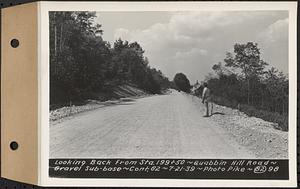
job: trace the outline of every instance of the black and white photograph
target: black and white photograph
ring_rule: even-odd
[[[239,179],[248,177],[246,171],[251,171],[255,175],[249,179],[274,179],[271,174],[278,172],[278,179],[289,180],[289,159],[290,129],[295,130],[296,125],[289,124],[290,90],[290,39],[289,30],[291,22],[289,10],[262,10],[242,9],[226,10],[212,9],[152,10],[102,11],[96,10],[49,11],[49,148],[50,170],[55,171],[65,171],[57,177],[68,177],[70,169],[62,166],[78,166],[79,172],[83,165],[97,165],[101,167],[85,167],[84,171],[95,172],[99,168],[103,171],[119,172],[116,167],[108,169],[112,159],[114,165],[132,166],[121,171],[134,171],[134,178],[144,177],[150,168],[150,178],[162,178],[154,174],[166,170],[173,173],[179,170],[173,178],[187,178],[190,173],[192,178],[215,178],[217,172],[221,172],[219,178],[235,179],[238,173]],[[164,167],[156,165],[181,165],[189,166],[172,170],[172,166]],[[83,172],[70,178],[89,178]],[[206,176],[198,177],[194,170],[203,171]],[[101,178],[105,173],[99,175],[90,178]],[[49,176],[55,177],[52,171]]]
[[[80,12],[49,12],[50,26],[50,157],[59,158],[98,157],[113,158],[143,157],[166,158],[288,158],[288,11],[176,12]]]

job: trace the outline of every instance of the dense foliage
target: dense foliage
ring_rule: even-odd
[[[252,116],[260,117],[270,121],[278,122],[283,130],[287,130],[288,98],[288,78],[284,74],[273,67],[267,70],[266,69],[267,63],[260,59],[260,51],[257,44],[250,42],[246,44],[236,44],[234,47],[234,54],[228,52],[224,60],[225,66],[221,63],[213,65],[213,69],[218,77],[211,77],[207,79],[208,84],[213,92],[215,102],[237,108],[237,107]]]
[[[173,81],[178,89],[185,92],[189,93],[191,88],[190,82],[189,81],[185,74],[181,73],[177,73],[174,78]]]
[[[100,99],[105,95],[109,94],[114,86],[130,83],[150,93],[159,93],[165,88],[169,87],[169,81],[160,71],[150,67],[147,59],[144,55],[144,51],[140,45],[136,42],[130,43],[120,39],[115,42],[112,48],[110,43],[103,40],[102,36],[103,32],[101,25],[95,24],[94,19],[96,16],[95,12],[49,12],[50,26],[50,104],[64,104],[72,102],[81,102],[86,99],[91,98],[96,99]]]

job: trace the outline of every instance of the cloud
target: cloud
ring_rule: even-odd
[[[130,31],[126,29],[122,28],[119,28],[115,30],[114,35],[114,39],[116,40],[120,38],[125,39],[129,37],[130,35]]]
[[[274,53],[287,41],[288,15],[288,11],[251,11],[237,12],[231,11],[229,12],[174,12],[167,23],[156,23],[145,29],[128,30],[124,28],[116,29],[114,33],[115,39],[120,37],[125,40],[139,42],[145,50],[145,55],[150,59],[150,65],[159,69],[161,69],[171,80],[178,71],[185,72],[192,82],[203,79],[209,72],[213,72],[211,68],[214,64],[223,60],[227,51],[231,51],[235,43],[245,43],[249,41],[258,42],[260,48],[264,57],[270,64],[275,65],[282,70],[287,70],[287,52],[281,52],[280,62]]]
[[[185,52],[180,51],[176,52],[175,57],[173,58],[178,59],[186,59],[194,56],[198,56],[207,55],[207,50],[203,49],[196,49],[194,48],[189,51],[185,51]]]
[[[267,62],[272,66],[273,66],[282,71],[285,73],[288,73],[288,44],[289,46],[288,39],[288,26],[289,28],[288,18],[284,18],[286,19],[280,19],[266,27],[260,34],[259,32],[257,39],[264,49],[262,54]]]
[[[211,32],[216,29],[223,27],[229,26],[233,24],[237,24],[241,22],[242,18],[240,14],[238,17],[236,17],[229,14],[225,12],[189,12],[185,13],[180,13],[173,16],[170,21],[170,26],[173,30],[178,32],[179,34],[195,36],[199,36],[199,32],[203,35],[207,35],[206,34]]]
[[[263,31],[259,34],[259,38],[265,42],[267,43],[270,42],[274,42],[282,40],[286,40],[285,38],[289,37],[288,36],[288,25],[289,21],[287,17],[286,19],[282,19],[278,20],[274,23],[270,25]]]

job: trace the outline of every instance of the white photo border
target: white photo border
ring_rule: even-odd
[[[72,2],[38,2],[39,9],[38,13],[39,39],[39,74],[39,115],[38,119],[39,129],[39,185],[46,186],[85,186],[120,187],[244,187],[297,187],[297,147],[296,143],[297,139],[297,81],[297,2],[201,2],[113,2]],[[112,12],[123,11],[196,11],[227,11],[284,10],[289,11],[289,75],[289,136],[288,140],[289,162],[289,180],[253,180],[195,179],[191,180],[187,179],[101,179],[77,179],[49,178],[49,80],[49,18],[48,11],[108,11]]]

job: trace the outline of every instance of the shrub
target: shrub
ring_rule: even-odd
[[[272,112],[255,108],[255,107],[249,105],[241,104],[240,107],[240,111],[244,112],[246,115],[251,116],[257,117],[262,119],[266,121],[275,122],[273,123],[278,123],[278,127],[275,128],[284,131],[288,131],[288,115],[286,114],[280,114],[277,112]],[[223,97],[215,96],[213,96],[213,99],[214,103],[225,106],[233,108],[237,108],[238,104],[236,101],[231,101]]]
[[[244,105],[241,105],[241,109],[239,109],[247,115],[257,117],[262,119],[266,121],[275,122],[273,123],[278,123],[278,128],[275,129],[279,129],[284,131],[288,131],[288,117],[287,115],[283,115],[276,112],[272,112],[258,109],[252,106],[246,105],[242,104]]]

